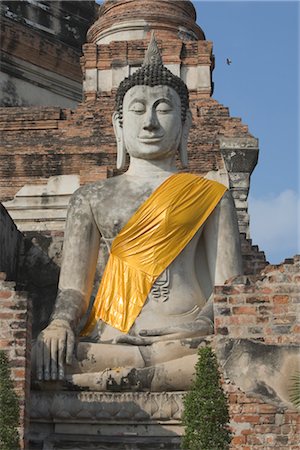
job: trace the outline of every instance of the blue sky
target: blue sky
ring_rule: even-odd
[[[259,139],[260,149],[259,162],[252,176],[249,202],[251,238],[264,251],[269,262],[276,263],[299,252],[299,234],[298,230],[300,222],[299,179],[299,42],[299,1],[227,1],[200,0],[193,2],[197,12],[197,22],[205,33],[206,39],[213,42],[216,65],[213,76],[215,85],[214,98],[229,108],[232,116],[241,117],[244,123],[248,125],[250,133]],[[233,61],[229,67],[225,61],[227,57]]]
[[[229,108],[232,116],[241,117],[251,133],[259,139],[260,152],[258,164],[252,176],[249,201],[251,238],[265,252],[268,260],[272,263],[277,263],[297,253],[297,246],[299,222],[299,105],[299,3],[295,1],[202,1],[193,1],[197,11],[197,21],[205,33],[207,40],[213,41],[216,64],[213,77],[215,85],[214,98]],[[229,67],[226,63],[227,56],[233,61]]]

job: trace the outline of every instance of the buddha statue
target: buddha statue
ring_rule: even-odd
[[[123,169],[127,151],[130,157],[129,169],[121,175],[81,187],[72,196],[68,210],[58,295],[49,325],[39,334],[34,350],[34,367],[39,381],[62,380],[74,387],[96,390],[146,390],[159,391],[187,389],[191,382],[197,357],[197,349],[204,337],[214,332],[213,303],[213,288],[242,272],[239,234],[235,208],[230,192],[221,184],[193,174],[178,172],[175,162],[178,151],[183,166],[187,166],[187,143],[191,120],[188,90],[183,81],[164,66],[154,37],[152,37],[141,68],[121,82],[117,92],[113,124],[117,142],[117,167]],[[109,257],[89,319],[79,335],[78,325],[88,308],[93,285],[101,237],[109,248]],[[97,326],[97,337],[88,338]]]

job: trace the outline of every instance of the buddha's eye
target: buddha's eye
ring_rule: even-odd
[[[157,105],[156,110],[159,113],[166,114],[172,111],[172,108],[170,104],[166,102],[161,102]]]
[[[139,102],[135,102],[130,106],[129,111],[131,111],[138,114],[143,114],[145,111],[145,105],[143,103]]]

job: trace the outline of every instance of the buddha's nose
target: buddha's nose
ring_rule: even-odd
[[[146,113],[143,125],[143,129],[146,130],[151,131],[157,129],[159,125],[158,122],[155,112],[152,110]]]

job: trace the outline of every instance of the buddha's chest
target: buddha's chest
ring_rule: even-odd
[[[118,194],[114,193],[111,195],[101,199],[101,202],[96,202],[92,205],[93,215],[100,232],[103,237],[108,239],[112,239],[118,235],[118,234],[138,209],[147,199],[151,193],[151,191],[147,190],[138,194],[135,194],[123,192]]]

